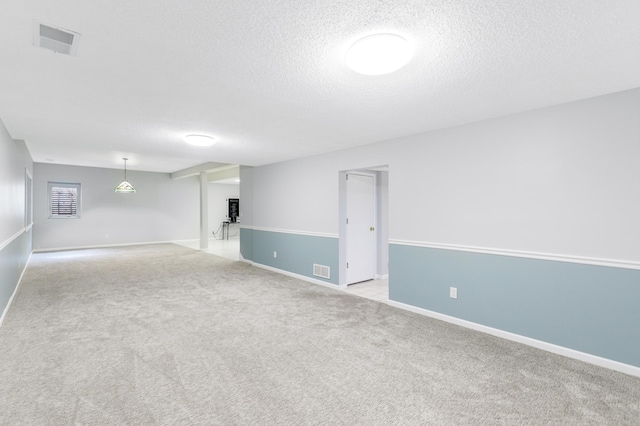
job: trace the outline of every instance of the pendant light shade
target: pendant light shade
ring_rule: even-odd
[[[126,164],[127,158],[123,158],[124,162],[124,180],[115,188],[115,192],[118,193],[135,193],[136,189],[127,181],[126,172]]]

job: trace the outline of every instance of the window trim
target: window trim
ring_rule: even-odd
[[[47,192],[48,198],[48,219],[77,219],[81,218],[81,183],[57,182],[48,182],[48,188]],[[72,215],[67,215],[53,214],[52,207],[52,192],[53,188],[76,188],[76,214]]]

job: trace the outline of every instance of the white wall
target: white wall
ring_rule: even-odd
[[[380,151],[376,145],[368,145],[369,149],[347,150],[253,168],[253,225],[258,227],[308,232],[315,232],[338,235],[338,217],[339,171],[358,170],[386,164],[386,152]]]
[[[377,202],[377,209],[376,214],[377,218],[377,222],[376,226],[377,230],[377,265],[376,269],[378,275],[388,275],[389,249],[388,245],[389,237],[389,222],[388,213],[389,209],[388,200],[388,191],[389,175],[387,171],[379,171],[377,174],[377,186],[376,190]]]
[[[34,167],[34,221],[33,244],[34,250],[152,242],[197,239],[199,235],[199,177],[171,180],[169,174],[132,171],[127,171],[127,178],[137,191],[133,194],[115,194],[114,189],[123,179],[123,170],[71,166],[36,163]],[[78,183],[82,184],[81,219],[48,219],[47,185],[48,181]]]
[[[537,252],[622,260],[640,260],[640,223],[640,198],[633,195],[640,178],[640,89],[625,92],[497,119],[404,139],[401,144],[404,155],[396,155],[390,169],[391,188],[390,194],[392,238]],[[402,214],[398,208],[402,203],[408,207]]]
[[[212,231],[218,232],[221,222],[228,220],[227,217],[228,210],[227,203],[227,198],[239,198],[239,186],[236,184],[230,184],[208,183],[208,196],[209,238],[212,238]],[[242,209],[242,200],[239,205]]]
[[[253,167],[245,166],[240,166],[239,175],[240,175],[239,194],[241,202],[240,205],[240,216],[241,224],[250,226],[254,225],[253,220]]]
[[[291,230],[330,233],[337,234],[337,215],[338,175],[331,165],[325,163],[325,159],[321,157],[312,157],[303,159],[253,168],[253,225],[257,227],[273,228]]]
[[[601,97],[341,151],[253,168],[253,225],[257,227],[338,234],[338,171],[359,169],[385,164],[389,165],[389,239],[461,245],[640,262],[640,199],[637,188],[640,178],[640,88]]]
[[[26,169],[32,174],[33,164],[31,157],[24,141],[14,141],[9,134],[1,120],[0,123],[0,326],[3,320],[27,263],[32,250],[32,235],[30,223],[27,223],[25,205]]]
[[[19,232],[24,229],[25,225],[24,221],[25,205],[24,187],[25,183],[25,168],[31,169],[32,165],[30,158],[25,158],[24,154],[9,134],[1,120],[0,123],[0,240],[0,244],[2,244]]]

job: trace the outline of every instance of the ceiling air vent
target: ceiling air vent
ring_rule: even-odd
[[[51,26],[36,22],[34,30],[34,45],[51,50],[58,53],[72,56],[76,56],[78,43],[80,34],[67,30]]]

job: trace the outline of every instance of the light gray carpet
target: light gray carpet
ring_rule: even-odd
[[[0,424],[198,424],[217,425],[272,424],[438,424],[638,424],[640,420],[640,379],[635,378],[393,308],[382,304],[183,247],[172,244],[34,254],[17,295],[0,331]]]

